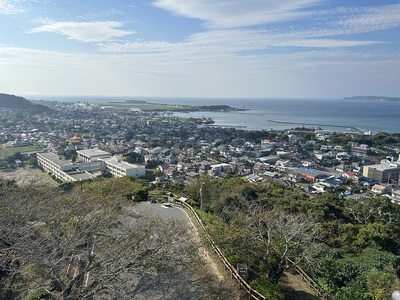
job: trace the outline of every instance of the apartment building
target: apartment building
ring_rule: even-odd
[[[375,180],[381,183],[397,183],[399,182],[400,172],[400,164],[389,162],[385,163],[384,163],[366,166],[363,167],[363,176],[373,180]]]

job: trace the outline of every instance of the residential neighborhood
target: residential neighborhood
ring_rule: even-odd
[[[178,118],[168,112],[145,112],[137,109],[98,105],[84,102],[65,102],[37,101],[50,107],[54,112],[34,113],[1,108],[0,142],[3,148],[34,146],[37,150],[25,154],[29,157],[36,157],[39,166],[60,182],[89,180],[100,176],[121,177],[125,176],[136,177],[150,176],[155,184],[183,183],[207,174],[213,178],[228,178],[234,176],[240,176],[255,184],[267,180],[278,180],[290,188],[297,186],[305,191],[312,199],[329,190],[347,197],[356,197],[366,192],[388,196],[394,202],[400,203],[400,190],[398,186],[400,171],[399,148],[389,145],[379,148],[356,142],[351,139],[358,134],[353,132],[340,134],[348,135],[349,143],[336,143],[331,139],[335,132],[300,127],[286,130],[250,132],[242,129],[212,125],[189,118]],[[16,160],[14,167],[21,167],[25,162]]]

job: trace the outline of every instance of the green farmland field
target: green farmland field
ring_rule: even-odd
[[[30,152],[40,151],[41,149],[41,148],[34,146],[24,146],[20,147],[0,147],[0,159],[4,159],[4,158],[12,156],[16,153],[19,152],[21,153]]]
[[[128,108],[139,109],[143,111],[176,111],[174,112],[181,111],[193,111],[194,107],[187,105],[183,105],[163,104],[153,103],[143,102],[137,101],[139,102],[116,102],[102,103],[99,105],[118,107]]]

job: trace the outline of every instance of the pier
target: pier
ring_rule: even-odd
[[[350,126],[341,125],[323,124],[308,123],[304,123],[285,121],[281,121],[268,119],[268,122],[275,123],[283,124],[298,125],[303,125],[319,127],[319,126],[328,127],[347,128],[359,134],[364,134],[364,131],[363,131],[358,128]]]

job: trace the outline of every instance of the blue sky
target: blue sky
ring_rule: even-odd
[[[245,0],[64,0],[0,0],[0,92],[22,95],[87,95],[193,97],[337,98],[358,95],[400,96],[400,0]]]

